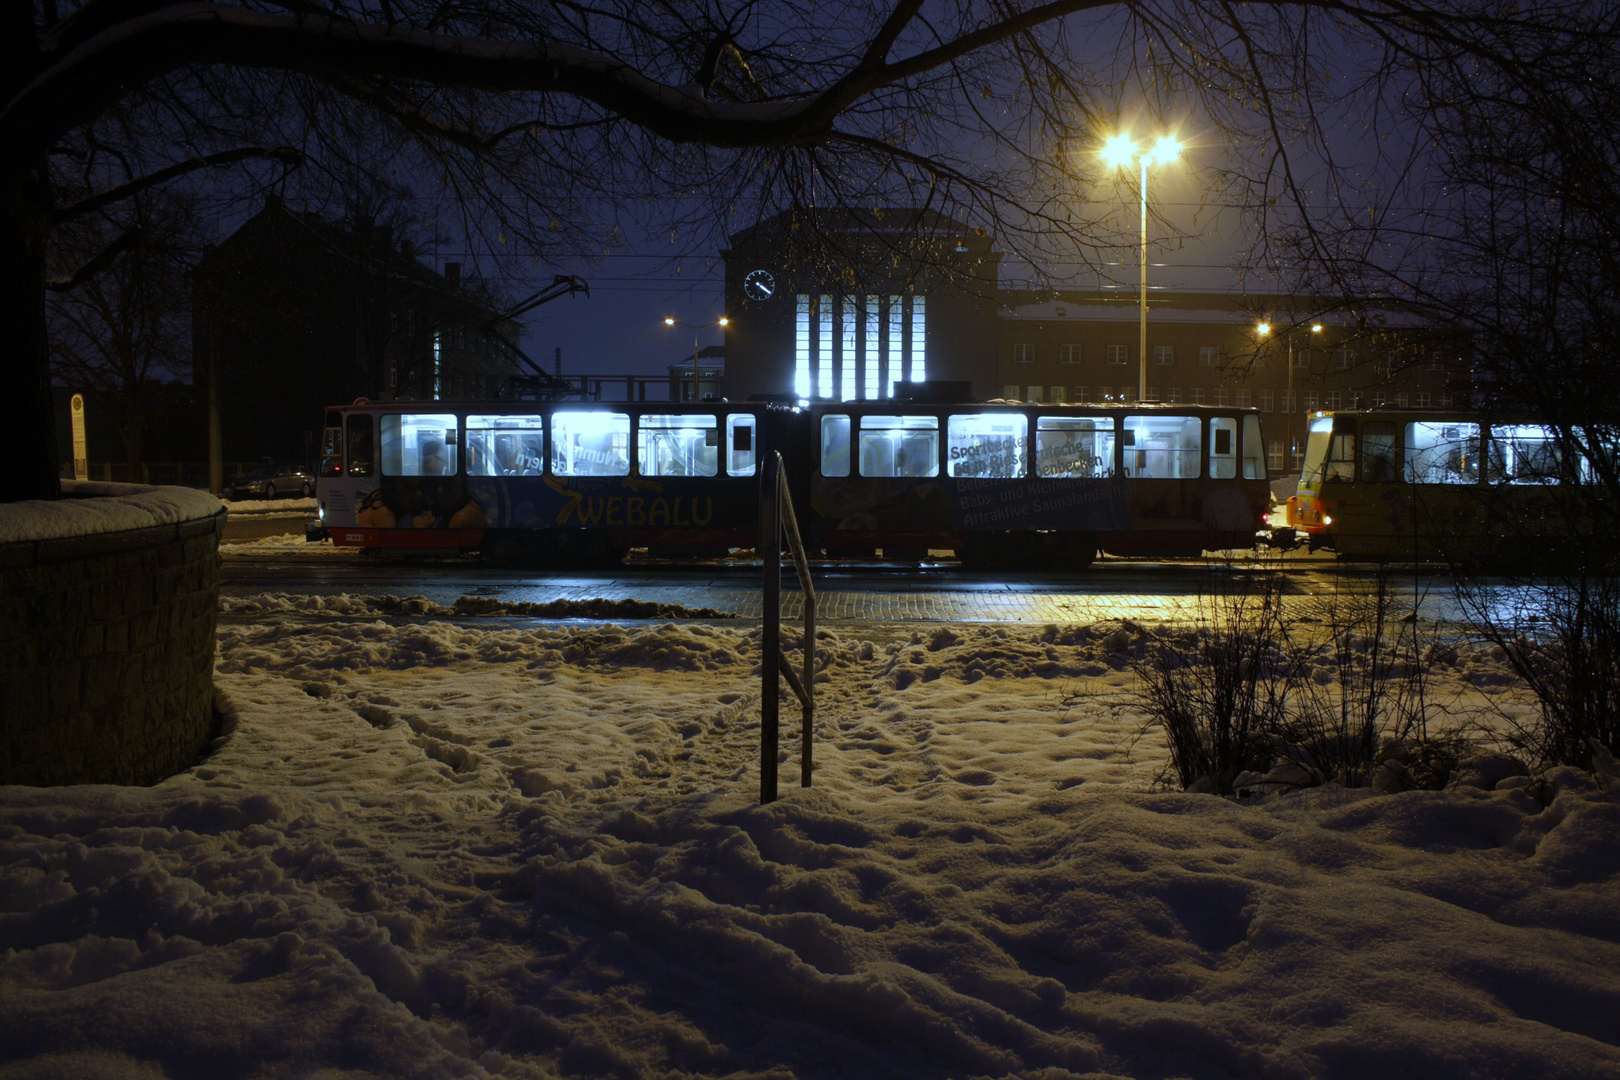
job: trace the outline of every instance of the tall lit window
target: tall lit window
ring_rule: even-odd
[[[1108,345],[1106,349],[1107,363],[1111,365],[1126,365],[1129,361],[1129,346],[1121,345]]]
[[[875,295],[867,295],[865,299],[865,331],[863,397],[870,399],[882,397],[881,375],[879,298]]]
[[[1274,408],[1273,390],[1269,389],[1260,389],[1258,392],[1258,406],[1261,412],[1272,412]]]
[[[917,295],[912,300],[912,322],[910,368],[910,379],[914,382],[926,381],[926,296]]]
[[[902,350],[903,334],[903,297],[892,294],[889,298],[889,313],[887,343],[885,348],[886,368],[886,397],[894,397],[897,382],[901,381],[903,362]]]
[[[432,396],[433,400],[441,399],[443,381],[442,376],[442,332],[435,331],[433,339],[433,367]]]
[[[806,294],[797,294],[797,301],[795,348],[794,391],[796,396],[801,399],[807,399],[811,396],[810,347],[810,297]]]
[[[841,377],[838,397],[842,400],[850,400],[859,396],[859,383],[857,377],[857,327],[855,301],[854,297],[844,296],[839,299],[841,322],[840,347]]]
[[[815,389],[815,397],[830,398],[835,395],[833,357],[833,301],[831,295],[822,295],[819,299],[819,320],[818,380]]]

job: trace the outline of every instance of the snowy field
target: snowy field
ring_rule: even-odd
[[[1250,804],[1154,790],[1164,754],[1130,699],[1132,633],[1108,627],[838,625],[824,641],[814,788],[797,788],[797,705],[784,701],[783,799],[757,806],[758,626],[740,621],[552,625],[423,608],[417,617],[361,599],[317,606],[269,597],[235,601],[220,630],[217,677],[230,722],[205,762],[153,788],[0,789],[0,1077],[981,1077],[1620,1077],[1620,794],[1582,773],[1556,771],[1550,807],[1532,800],[1520,778],[1396,795],[1322,788]],[[1491,652],[1464,647],[1432,673],[1459,718],[1514,689]]]

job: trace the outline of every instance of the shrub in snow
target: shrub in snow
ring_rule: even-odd
[[[1557,765],[1570,765],[1591,771],[1599,767],[1599,755],[1620,754],[1620,580],[1583,571],[1571,575],[1538,580],[1499,582],[1459,581],[1458,593],[1485,637],[1534,696],[1538,707],[1531,721],[1503,712],[1512,743],[1536,772]]]

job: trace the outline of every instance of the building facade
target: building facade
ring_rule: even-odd
[[[879,399],[893,396],[899,382],[951,382],[968,386],[974,399],[1102,403],[1138,400],[1142,373],[1139,296],[1135,290],[1033,292],[1002,287],[998,279],[1000,257],[987,236],[944,217],[890,210],[880,215],[798,220],[784,214],[734,236],[725,256],[726,364],[721,393],[733,399],[763,396],[797,400]],[[1312,298],[1267,294],[1152,292],[1149,297],[1147,396],[1162,402],[1244,406],[1268,413],[1268,456],[1273,470],[1297,467],[1307,411],[1372,405],[1443,406],[1467,400],[1468,367],[1462,346],[1435,334],[1394,305],[1359,304],[1352,313]],[[793,237],[813,227],[820,233],[814,246]]]
[[[289,209],[272,196],[260,213],[204,256],[192,274],[193,381],[215,411],[221,445],[215,450],[227,460],[273,459],[313,464],[324,407],[361,397],[425,399],[494,396],[506,379],[528,370],[516,348],[520,325],[503,319],[488,296],[461,279],[459,264],[447,263],[443,275],[420,262],[409,244],[396,244],[391,230],[364,220],[333,222]]]

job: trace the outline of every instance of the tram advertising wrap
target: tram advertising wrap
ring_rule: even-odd
[[[319,489],[323,533],[341,545],[519,555],[565,563],[612,562],[630,547],[713,552],[752,545],[757,528],[759,455],[779,450],[807,542],[830,553],[916,557],[929,550],[952,549],[968,564],[1082,567],[1099,552],[1176,555],[1251,544],[1269,503],[1259,418],[1253,411],[1183,406],[1113,406],[988,404],[928,405],[891,401],[820,403],[802,409],[762,404],[569,402],[361,403],[328,411]]]

